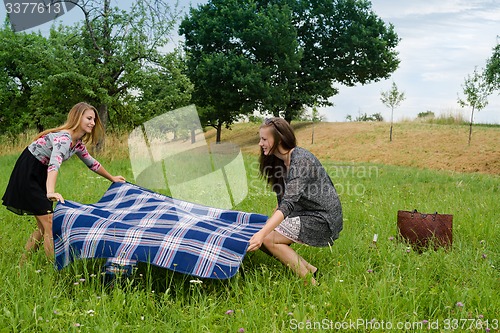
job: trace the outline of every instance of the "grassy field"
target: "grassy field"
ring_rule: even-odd
[[[0,209],[0,272],[3,282],[0,288],[0,332],[300,332],[331,331],[373,332],[500,332],[500,181],[499,172],[484,166],[498,163],[500,128],[475,129],[471,147],[467,147],[467,127],[434,125],[395,125],[394,142],[388,143],[388,131],[383,124],[322,124],[315,129],[315,144],[310,144],[311,127],[307,124],[297,124],[299,143],[319,155],[339,191],[344,211],[344,230],[332,248],[315,248],[294,244],[296,251],[321,269],[320,287],[306,286],[279,263],[260,252],[247,254],[240,273],[230,280],[206,280],[194,284],[191,277],[141,264],[134,277],[108,289],[101,281],[101,261],[78,262],[58,272],[44,257],[43,251],[36,254],[21,269],[17,264],[27,237],[36,225],[33,218],[16,216],[4,209]],[[420,255],[398,239],[396,224],[397,210],[414,210],[431,213],[436,211],[453,215],[453,250],[426,251]],[[235,208],[269,215],[277,202],[255,173],[257,125],[246,124],[224,132],[223,138],[238,143],[244,152],[250,187],[247,198]],[[110,184],[87,169],[75,158],[63,164],[57,187],[67,199],[87,203],[96,202]],[[133,181],[125,147],[121,138],[108,138],[108,150],[98,158],[112,173],[123,175]],[[4,188],[23,142],[3,148],[0,158],[0,190]],[[419,151],[427,144],[426,137],[432,137],[434,147],[408,164],[408,152]],[[430,161],[442,156],[449,165],[433,164],[419,165],[421,160]],[[441,136],[440,132],[465,134],[460,144],[451,134]],[[462,173],[461,166],[478,168],[477,172]],[[374,233],[378,235],[378,247],[371,247]],[[389,153],[392,164],[383,159]],[[471,154],[461,162],[460,155]]]

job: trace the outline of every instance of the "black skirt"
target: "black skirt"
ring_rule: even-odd
[[[19,157],[12,172],[9,182],[2,200],[4,205],[13,212],[20,215],[44,215],[53,213],[53,202],[47,199],[46,192],[47,171],[48,167],[35,158],[31,152],[26,148]]]

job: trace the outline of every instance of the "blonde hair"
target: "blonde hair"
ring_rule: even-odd
[[[66,122],[62,125],[58,127],[54,128],[48,129],[38,134],[35,140],[49,133],[57,132],[63,130],[77,130],[80,125],[82,117],[85,111],[90,110],[94,111],[95,117],[95,125],[93,128],[91,133],[87,133],[82,137],[82,141],[87,144],[95,145],[102,138],[104,134],[104,130],[97,111],[96,108],[89,104],[84,102],[80,102],[73,106],[69,112]]]

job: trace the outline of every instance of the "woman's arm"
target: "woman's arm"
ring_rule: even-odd
[[[90,169],[98,174],[103,177],[113,182],[125,182],[125,178],[122,176],[114,176],[109,173],[98,161],[89,154],[87,149],[81,140],[80,140],[76,146],[75,149],[77,155]]]
[[[55,188],[58,174],[58,170],[48,171],[47,176],[46,187],[47,191],[46,196],[50,201],[60,201],[64,204],[64,200],[61,194],[55,192]]]
[[[104,167],[102,164],[100,166],[95,172],[101,176],[113,182],[125,182],[125,178],[124,177],[120,175],[116,176],[111,175]]]
[[[265,225],[262,229],[252,236],[249,242],[249,246],[247,251],[254,251],[260,248],[263,242],[264,238],[276,228],[284,219],[283,213],[279,210],[275,210],[273,214],[267,221]]]
[[[61,203],[64,203],[64,199],[60,193],[55,192],[55,189],[58,173],[57,169],[52,171],[48,172],[46,185],[47,191],[46,195],[49,200],[54,201],[61,201]],[[125,182],[125,178],[121,176],[113,176],[101,165],[98,170],[94,171],[103,177],[113,182]]]

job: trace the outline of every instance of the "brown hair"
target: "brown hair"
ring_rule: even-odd
[[[274,140],[274,144],[269,151],[268,155],[264,155],[262,148],[259,159],[261,176],[266,178],[268,184],[271,185],[273,191],[277,193],[279,197],[283,194],[284,188],[284,180],[286,173],[286,168],[284,162],[273,154],[275,152],[280,144],[285,150],[290,150],[296,147],[296,138],[293,130],[289,123],[281,117],[267,118],[259,128],[269,128]]]
[[[89,104],[84,102],[80,102],[73,106],[69,112],[66,122],[62,125],[58,127],[54,128],[48,129],[38,134],[35,140],[49,133],[56,132],[63,130],[77,130],[80,125],[81,119],[85,111],[90,110],[94,111],[95,115],[95,125],[93,128],[91,133],[86,133],[82,138],[83,142],[95,145],[103,136],[104,130],[97,111],[96,108]]]

